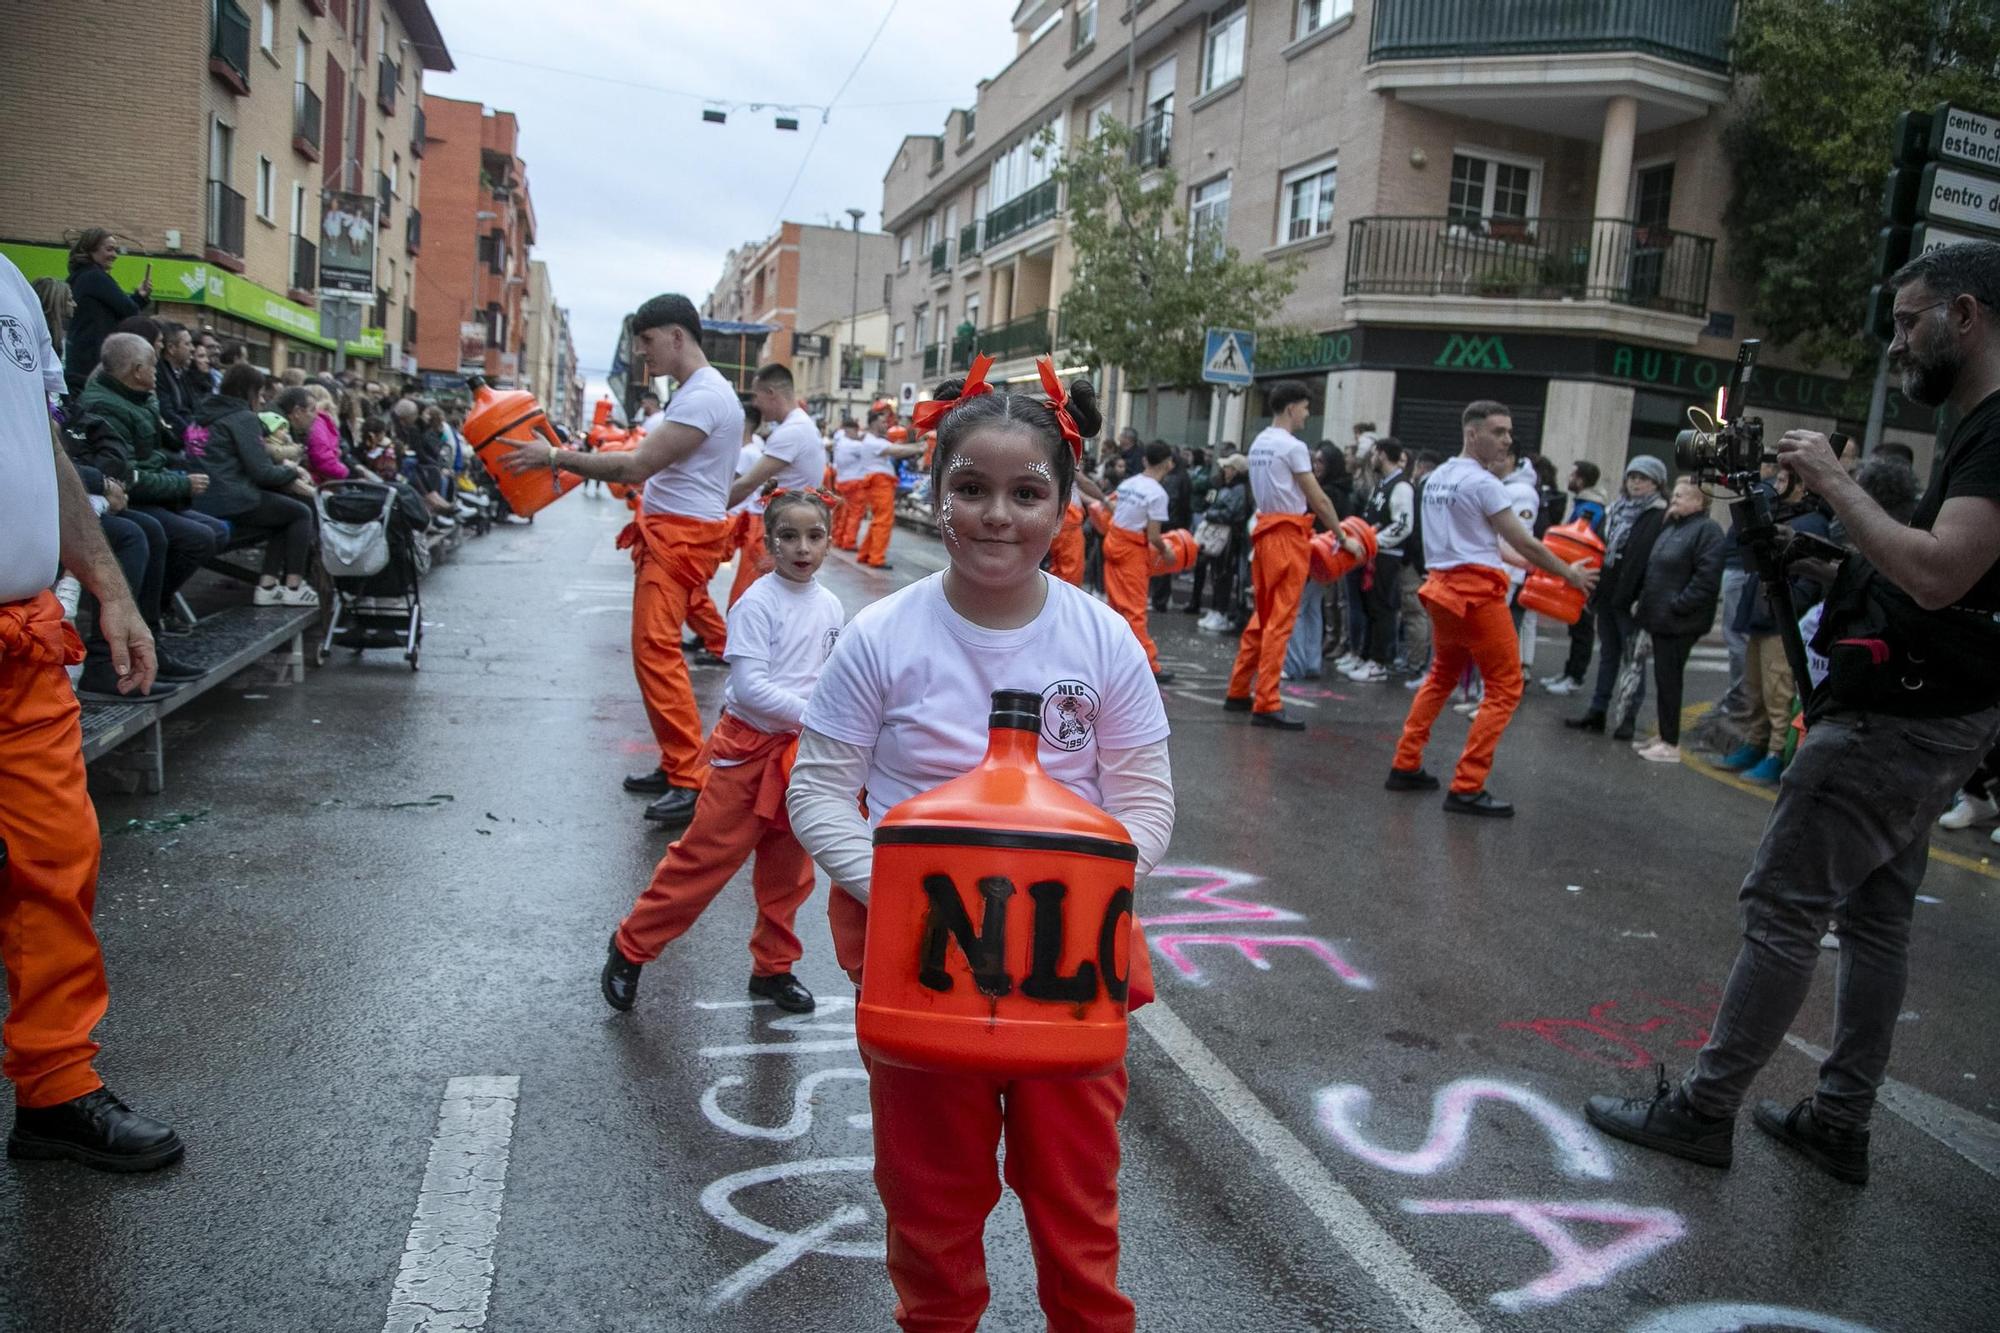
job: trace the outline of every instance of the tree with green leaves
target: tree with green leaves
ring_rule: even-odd
[[[1074,148],[1055,170],[1067,193],[1068,232],[1075,264],[1060,308],[1067,345],[1085,361],[1119,367],[1147,396],[1146,430],[1155,430],[1160,389],[1201,389],[1205,329],[1214,326],[1255,330],[1261,343],[1286,341],[1298,333],[1277,323],[1277,311],[1295,286],[1300,263],[1245,260],[1214,230],[1191,227],[1171,168],[1142,169],[1134,163],[1132,130],[1108,121],[1094,137]]]
[[[1880,348],[1864,331],[1868,290],[1872,283],[1884,177],[1892,164],[1892,128],[1896,113],[1949,101],[1993,111],[2000,102],[2000,7],[1991,0],[1741,0],[1733,60],[1744,100],[1724,139],[1734,167],[1734,193],[1728,214],[1733,272],[1752,287],[1752,316],[1778,345],[1797,344],[1806,356],[1847,365],[1859,376],[1871,375]]]

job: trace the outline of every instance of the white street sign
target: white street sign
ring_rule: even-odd
[[[2000,180],[1934,163],[1924,169],[1919,187],[1916,212],[1920,217],[1959,223],[2000,234]]]

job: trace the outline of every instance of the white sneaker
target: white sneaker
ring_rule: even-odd
[[[257,606],[275,606],[284,604],[284,591],[280,585],[273,585],[269,587],[258,586],[253,593],[252,605]]]
[[[1345,674],[1348,670],[1357,665],[1363,660],[1357,655],[1350,653],[1343,653],[1334,663],[1335,669]]]
[[[1564,676],[1559,676],[1549,680],[1545,680],[1542,685],[1547,693],[1558,696],[1569,696],[1581,688],[1580,683]]]
[[[1968,828],[1978,823],[1985,823],[2000,819],[2000,804],[1989,798],[1983,798],[1961,791],[1952,807],[1937,821],[1941,828],[1955,830]]]
[[[1474,700],[1460,703],[1453,705],[1453,711],[1458,714],[1470,718],[1476,718],[1480,708],[1480,701]]]
[[[1841,946],[1838,934],[1831,930],[1827,930],[1822,936],[1819,948],[1827,950],[1838,950]]]
[[[1364,662],[1358,667],[1346,673],[1349,679],[1358,683],[1377,683],[1387,680],[1389,673],[1380,663]]]
[[[1427,673],[1413,676],[1404,683],[1404,688],[1409,691],[1414,692],[1420,689],[1428,678]]]
[[[2000,828],[1996,828],[1991,835],[1990,839],[1995,846],[2000,846]]]
[[[1680,763],[1680,750],[1678,746],[1655,739],[1652,743],[1636,752],[1641,759],[1656,763]]]
[[[294,588],[284,588],[281,593],[281,604],[293,607],[316,607],[320,605],[320,600],[315,589],[308,585],[302,583]]]

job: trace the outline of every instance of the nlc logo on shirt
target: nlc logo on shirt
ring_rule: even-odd
[[[1099,694],[1080,680],[1063,680],[1051,685],[1043,692],[1041,737],[1051,747],[1068,752],[1080,751],[1090,740],[1100,705]]]
[[[38,359],[34,345],[25,325],[17,318],[7,315],[0,315],[0,349],[22,371],[31,373],[35,371]]]

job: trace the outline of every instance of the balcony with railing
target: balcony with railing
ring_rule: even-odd
[[[295,84],[293,148],[302,156],[312,161],[319,161],[321,156],[322,104],[319,95],[303,81]]]
[[[984,219],[978,219],[966,225],[960,232],[958,244],[960,263],[968,263],[976,259],[983,250],[985,241],[984,232]]]
[[[422,216],[421,211],[413,207],[408,210],[406,222],[406,248],[408,253],[414,255],[419,253],[421,248]]]
[[[222,181],[209,180],[207,191],[205,244],[209,260],[241,272],[245,231],[245,197]]]
[[[923,358],[923,374],[927,379],[941,374],[940,367],[945,359],[946,348],[937,344],[926,345]]]
[[[948,240],[941,239],[932,246],[930,257],[930,271],[933,277],[947,273],[950,267],[950,244]]]
[[[378,58],[378,77],[377,98],[378,106],[385,115],[393,115],[396,108],[401,76],[401,67],[384,57]]]
[[[213,0],[211,15],[212,26],[209,71],[238,95],[247,95],[249,91],[249,70],[251,39],[251,23],[248,14],[233,0]]]
[[[318,285],[318,251],[315,243],[304,235],[292,235],[291,276],[290,285],[292,292],[304,294],[315,292]]]
[[[413,156],[420,158],[424,157],[427,135],[427,120],[423,107],[419,104],[414,111],[414,120],[410,147]]]
[[[963,363],[968,364],[972,356],[983,354],[992,356],[996,362],[1042,355],[1053,351],[1050,311],[1043,309],[1001,324],[978,331],[964,351]],[[955,355],[953,368],[963,368]]]
[[[1357,305],[1374,303],[1376,317],[1393,318],[1398,311],[1417,315],[1427,306],[1451,305],[1451,316],[1509,323],[1545,323],[1551,311],[1538,303],[1597,303],[1610,319],[1606,326],[1636,332],[1631,316],[1643,311],[1697,321],[1706,318],[1715,241],[1708,237],[1612,218],[1489,218],[1429,216],[1359,218],[1350,226],[1344,296],[1351,315]],[[1583,313],[1566,306],[1560,317],[1583,321]],[[1694,330],[1681,330],[1691,342]]]
[[[1163,109],[1148,116],[1135,131],[1130,150],[1133,164],[1143,170],[1160,168],[1169,164],[1171,152],[1173,113]]]
[[[984,219],[987,246],[993,246],[1055,216],[1058,211],[1058,181],[1050,179],[1003,205],[990,211]]]
[[[1619,51],[1636,52],[1720,72],[1727,72],[1735,0],[1376,0],[1372,23],[1368,60],[1461,59]]]

